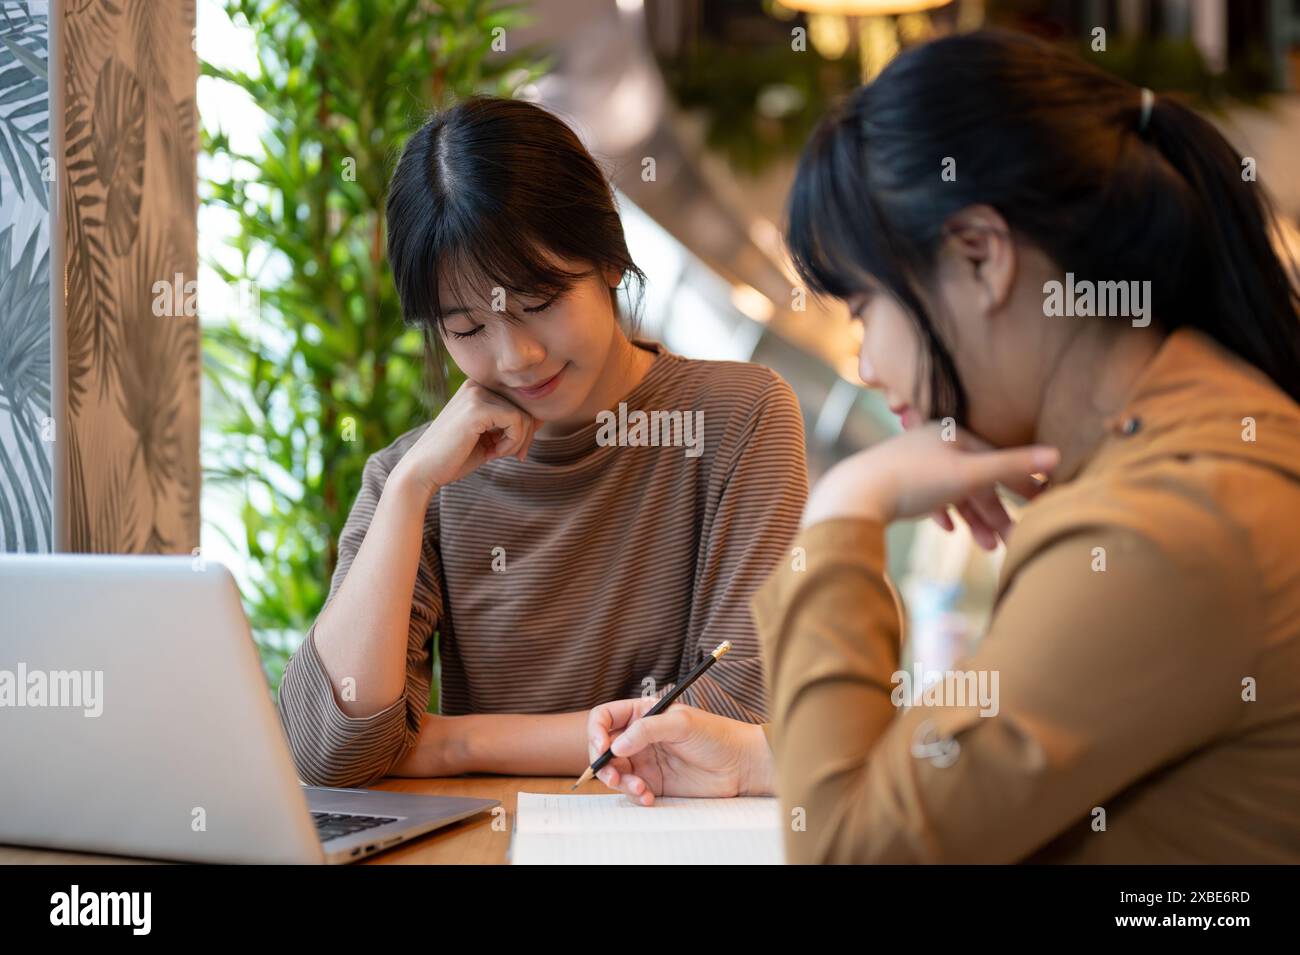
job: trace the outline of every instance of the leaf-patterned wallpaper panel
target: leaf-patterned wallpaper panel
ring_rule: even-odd
[[[190,553],[199,543],[199,335],[192,303],[197,271],[197,152],[195,0],[61,0],[64,73],[64,166],[60,173],[65,231],[69,470],[67,510],[71,551],[114,553]]]
[[[56,430],[51,419],[50,235],[49,194],[53,165],[50,161],[49,33],[50,13],[48,0],[0,0],[0,550],[11,552],[44,552],[53,549],[52,444]]]

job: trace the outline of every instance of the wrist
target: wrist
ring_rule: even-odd
[[[457,766],[456,741],[449,731],[451,727],[445,722],[448,718],[427,712],[422,716],[421,725],[415,743],[390,769],[389,775],[405,777],[435,777],[457,775],[464,771]]]
[[[454,717],[456,730],[447,757],[457,765],[459,773],[495,773],[504,772],[501,763],[502,754],[496,744],[497,733],[506,725],[503,721],[505,714],[466,714]]]
[[[436,775],[447,776],[456,776],[472,771],[467,727],[463,721],[468,718],[428,714],[430,721],[435,723],[438,731],[433,735],[436,743],[432,757],[435,764],[438,768]]]
[[[384,488],[384,494],[393,493],[406,500],[421,503],[426,507],[440,487],[437,483],[416,473],[413,467],[402,458],[390,473]]]
[[[826,521],[848,518],[867,520],[886,525],[892,522],[892,509],[884,502],[865,493],[851,499],[823,497],[819,498],[810,498],[806,506],[801,525],[803,529]]]
[[[775,783],[772,756],[762,724],[746,724],[742,731],[742,751],[740,789],[740,795],[766,796],[775,794]]]
[[[894,518],[896,495],[892,490],[888,478],[877,468],[864,468],[861,461],[851,458],[830,469],[809,495],[801,526],[806,527],[823,521],[846,517],[872,520],[882,524],[889,524]]]
[[[586,730],[587,710],[569,713],[549,714],[470,714],[442,718],[451,721],[450,749],[445,757],[458,773],[493,773],[511,775],[558,776],[578,773],[587,765]]]

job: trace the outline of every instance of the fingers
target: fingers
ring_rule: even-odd
[[[655,799],[655,794],[643,779],[633,774],[625,774],[620,781],[619,789],[642,806],[651,806]]]
[[[1035,460],[1035,455],[1041,452],[1049,452],[1048,456],[1036,458],[1044,462],[1040,467],[1030,467],[1020,471],[1021,464],[1012,463],[1012,469],[996,479],[1000,483],[1025,499],[1031,499],[1046,488],[1047,483],[1033,476],[1037,472],[1050,472],[1059,461],[1059,455],[1053,447],[1042,445],[1035,445],[1009,451],[1026,451],[1030,453],[1030,464]],[[994,451],[994,446],[968,430],[958,428],[956,446],[959,450],[981,456]]]
[[[525,447],[531,436],[532,417],[511,406],[506,415],[509,420],[503,429],[503,439],[499,446],[499,457],[517,457],[521,449]]]
[[[1041,485],[1030,476],[1035,473],[1051,471],[1059,461],[1059,452],[1054,447],[1032,446],[994,451],[961,454],[957,459],[958,492],[964,494],[959,512],[970,526],[977,543],[987,550],[995,549],[998,538],[1007,539],[1014,525],[996,492],[996,485],[1000,484],[1009,488],[1031,490],[1030,496],[1041,492]]]
[[[970,496],[969,501],[976,512],[988,527],[1002,540],[1007,540],[1014,525],[1004,506],[993,487],[987,487]]]
[[[648,746],[658,743],[669,743],[678,742],[689,730],[684,705],[675,704],[665,712],[656,716],[644,717],[636,720],[620,735],[614,741],[611,748],[615,756],[634,756]]]
[[[536,429],[542,423],[525,414],[520,420],[492,433],[497,435],[486,455],[488,461],[505,457],[513,457],[521,461],[525,459],[528,449],[531,445]]]
[[[655,794],[645,781],[639,777],[629,774],[617,776],[613,783],[601,778],[609,788],[623,793],[642,806],[651,806],[655,799]]]
[[[540,426],[539,422],[530,415],[524,414],[522,418],[517,440],[509,448],[506,454],[521,461],[525,459],[528,449],[532,442],[536,428]]]
[[[521,461],[526,459],[527,453],[540,422],[530,416],[527,420],[526,433],[523,441],[517,454],[517,458]]]
[[[634,773],[629,760],[615,758],[597,774],[597,778],[610,789],[622,792],[643,806],[649,806],[653,804],[656,795],[645,780]]]
[[[511,456],[514,447],[518,445],[518,438],[507,430],[498,433],[486,456],[487,460],[493,460],[504,457]]]
[[[1009,480],[1003,482],[1005,487],[1026,500],[1032,500],[1049,486],[1048,482],[1028,473],[1022,477]]]
[[[474,403],[478,429],[483,434],[495,435],[487,456],[489,460],[501,457],[518,457],[522,460],[530,445],[535,431],[542,424],[528,413],[502,395],[476,384],[469,397]]]
[[[632,762],[625,758],[614,758],[596,774],[596,778],[612,789],[618,789],[623,775],[632,772]]]
[[[632,709],[638,719],[642,717],[658,703],[658,698],[654,696],[641,696],[630,701],[632,704]],[[674,706],[682,706],[685,704],[674,704]]]
[[[1056,448],[1040,445],[994,451],[987,442],[966,431],[960,431],[958,445],[966,453],[961,456],[961,481],[969,493],[957,509],[969,526],[978,545],[987,550],[995,550],[999,538],[1005,542],[1015,526],[996,490],[996,485],[1000,484],[1027,499],[1032,499],[1047,485],[1031,475],[1052,470],[1059,461],[1059,453]]]
[[[622,729],[639,716],[637,699],[619,699],[602,704],[592,709],[588,716],[586,729],[590,759],[594,760],[609,747],[614,732]]]
[[[996,483],[1023,482],[1026,477],[1036,472],[1050,472],[1059,462],[1059,450],[1046,446],[1032,446],[961,455],[960,463],[960,478],[967,494]]]
[[[615,769],[614,764],[618,761],[613,761],[598,773],[598,778],[609,788],[623,793],[641,805],[646,806],[652,805],[656,795],[645,780],[634,773],[628,768]]]
[[[969,499],[965,499],[953,505],[967,524],[976,543],[983,549],[991,551],[996,549],[998,542],[996,533],[983,519],[970,503]]]
[[[946,507],[936,509],[930,513],[930,518],[943,529],[948,532],[955,531],[955,526],[950,515]]]

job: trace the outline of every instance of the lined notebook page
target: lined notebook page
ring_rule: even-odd
[[[782,864],[783,856],[781,819],[778,799],[763,797],[743,797],[723,799],[661,798],[648,808],[636,804],[622,794],[590,796],[518,793],[512,864]]]

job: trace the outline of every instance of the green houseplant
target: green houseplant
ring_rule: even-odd
[[[257,70],[242,72],[203,63],[202,72],[245,90],[268,116],[259,156],[235,151],[227,130],[205,133],[203,147],[229,174],[204,182],[204,200],[236,216],[239,270],[208,262],[231,288],[254,289],[255,308],[205,322],[203,349],[208,392],[204,410],[204,481],[237,487],[242,504],[238,528],[215,528],[251,556],[245,602],[271,683],[277,688],[288,656],[324,602],[337,557],[337,542],[368,456],[435,413],[421,334],[404,326],[385,254],[384,205],[389,175],[401,147],[430,109],[475,92],[512,96],[545,68],[530,49],[515,50],[509,31],[524,22],[522,8],[472,0],[226,0],[231,22],[248,24],[256,40]]]

